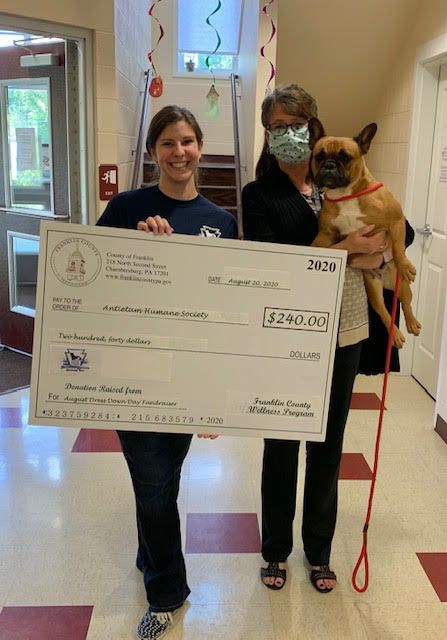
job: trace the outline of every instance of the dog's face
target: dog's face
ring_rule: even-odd
[[[347,186],[361,176],[365,168],[364,156],[369,149],[372,140],[377,130],[377,126],[374,122],[368,125],[354,138],[326,136],[323,126],[317,118],[313,118],[309,121],[310,145],[312,152],[310,167],[313,179],[316,185],[321,188],[333,189]]]

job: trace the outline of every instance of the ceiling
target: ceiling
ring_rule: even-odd
[[[278,0],[277,62],[277,85],[296,81],[316,98],[319,105],[320,116],[328,132],[337,135],[352,135],[377,116],[377,107],[388,77],[405,39],[407,31],[414,25],[420,0],[294,0]]]

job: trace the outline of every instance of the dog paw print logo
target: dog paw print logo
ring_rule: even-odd
[[[204,237],[220,237],[221,235],[221,231],[219,228],[215,228],[205,225],[203,225],[200,229],[200,231],[199,236]]]
[[[58,280],[67,285],[75,287],[80,287],[85,286],[93,282],[96,278],[101,270],[102,262],[100,253],[93,243],[84,238],[75,237],[68,238],[58,243],[53,250],[51,256],[51,268]]]
[[[67,371],[78,371],[76,372],[87,370],[89,369],[88,364],[87,355],[87,351],[84,349],[69,349],[67,348],[64,353],[64,358],[62,363],[61,368]]]

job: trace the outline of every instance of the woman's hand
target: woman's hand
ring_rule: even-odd
[[[348,255],[353,254],[364,254],[371,255],[377,253],[381,253],[386,249],[387,243],[387,233],[384,231],[380,231],[373,235],[366,236],[374,230],[375,226],[371,224],[363,227],[351,233],[342,241],[332,246],[334,248],[344,249],[348,251]]]
[[[137,229],[156,235],[164,235],[162,234],[171,235],[174,230],[170,225],[166,218],[162,218],[159,214],[154,216],[150,216],[144,221],[139,221],[137,224]]]
[[[197,434],[197,437],[200,438],[207,438],[213,440],[219,437],[217,434],[208,434],[204,433],[206,434]]]

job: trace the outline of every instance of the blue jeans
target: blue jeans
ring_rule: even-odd
[[[143,572],[146,591],[151,610],[155,612],[170,611],[180,607],[190,592],[186,579],[186,572],[181,543],[180,523],[177,502],[182,464],[190,446],[192,435],[118,431],[124,455],[128,465],[135,493],[138,536],[138,547],[137,564]]]

